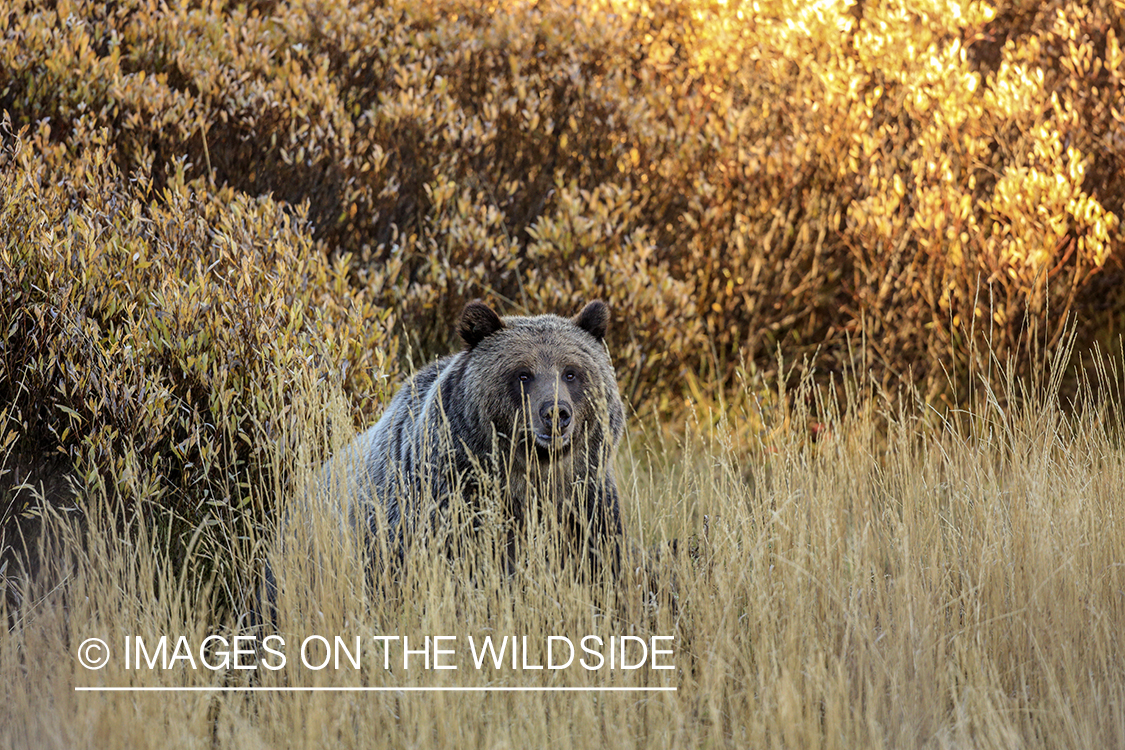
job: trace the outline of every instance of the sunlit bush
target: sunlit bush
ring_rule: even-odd
[[[684,372],[701,373],[711,389],[724,387],[742,357],[766,365],[778,343],[788,350],[821,347],[820,366],[836,370],[847,357],[847,337],[866,337],[888,382],[912,372],[935,397],[967,356],[963,338],[971,327],[991,329],[994,350],[1015,354],[1021,331],[1037,325],[1054,342],[1068,311],[1083,316],[1087,337],[1109,332],[1106,291],[1118,277],[1122,180],[1121,13],[1111,2],[998,3],[691,2],[435,2],[201,4],[17,3],[6,19],[0,55],[0,102],[18,125],[51,119],[51,141],[84,150],[83,133],[104,131],[122,174],[141,169],[158,197],[182,156],[185,180],[306,206],[314,235],[332,257],[354,257],[349,286],[399,314],[400,332],[430,353],[448,342],[449,320],[466,299],[484,295],[517,312],[576,307],[589,295],[609,298],[621,321],[614,346],[629,393],[640,399],[681,392]]]
[[[1,177],[4,454],[8,487],[30,461],[44,478],[126,482],[128,496],[156,497],[179,514],[206,502],[237,502],[240,471],[254,461],[278,416],[272,396],[304,367],[339,380],[365,418],[377,412],[399,371],[452,345],[451,323],[464,301],[483,296],[509,312],[569,311],[598,295],[612,304],[611,346],[625,395],[638,408],[745,392],[740,375],[770,370],[776,353],[810,356],[822,373],[843,370],[857,352],[885,385],[912,379],[929,399],[956,398],[950,385],[976,367],[974,334],[1026,374],[1046,354],[1020,342],[1056,347],[1068,313],[1077,317],[1079,345],[1115,334],[1121,307],[1121,219],[1125,197],[1123,14],[1114,2],[798,2],[785,0],[388,2],[118,3],[16,0],[0,18],[0,107],[11,116]]]

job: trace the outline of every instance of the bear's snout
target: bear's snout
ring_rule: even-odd
[[[572,417],[572,409],[570,404],[562,400],[556,404],[554,401],[547,401],[540,405],[539,415],[545,426],[557,434],[563,432],[569,427]]]
[[[552,398],[541,402],[537,411],[537,416],[535,434],[536,443],[542,448],[551,448],[560,449],[568,446],[571,435],[571,427],[573,423],[573,407],[569,402]]]

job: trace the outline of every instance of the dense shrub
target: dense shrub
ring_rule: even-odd
[[[11,7],[0,43],[0,102],[19,124],[51,120],[51,141],[83,150],[82,134],[103,128],[122,174],[144,170],[158,196],[180,156],[188,179],[306,207],[316,237],[333,257],[355,257],[350,283],[393,311],[425,353],[447,342],[448,320],[467,297],[488,296],[516,312],[573,307],[593,294],[609,298],[621,318],[615,348],[629,393],[638,399],[680,391],[685,373],[721,389],[741,357],[767,364],[775,348],[821,350],[820,365],[833,370],[847,358],[847,337],[865,337],[887,382],[911,372],[935,396],[966,357],[966,329],[989,327],[996,351],[1016,354],[1021,331],[1038,325],[1053,345],[1068,311],[1081,315],[1085,338],[1113,332],[1122,206],[1122,15],[1112,2],[987,3],[627,2],[556,3],[399,2],[247,4],[42,3],[26,0]],[[76,131],[81,116],[95,127]]]
[[[42,476],[128,480],[130,495],[165,497],[169,509],[237,501],[240,468],[252,464],[281,407],[272,398],[306,367],[339,379],[361,413],[376,412],[392,369],[450,346],[450,321],[465,300],[482,295],[511,312],[577,309],[590,296],[608,299],[617,319],[611,342],[627,399],[667,409],[681,396],[716,397],[737,379],[742,361],[768,370],[776,352],[812,355],[823,371],[843,368],[857,345],[882,383],[915,380],[932,400],[948,395],[950,376],[976,366],[967,338],[985,330],[993,350],[1025,372],[1043,357],[1020,342],[1057,346],[1067,313],[1078,315],[1080,344],[1118,332],[1125,177],[1123,16],[1115,2],[825,2],[706,0],[481,3],[476,1],[185,3],[15,0],[0,17],[0,104],[24,139],[8,132],[0,177],[3,458],[10,485],[31,462]]]
[[[158,195],[143,173],[125,181],[113,161],[107,132],[86,131],[86,119],[74,124],[84,149],[52,142],[46,123],[32,137],[9,137],[0,178],[0,225],[5,229],[0,244],[0,388],[0,488],[5,496],[3,551],[16,543],[37,491],[62,508],[76,487],[112,498],[128,517],[142,508],[176,537],[211,518],[231,518],[245,509],[251,483],[283,481],[266,466],[284,435],[289,393],[316,377],[379,397],[383,389],[372,380],[386,369],[385,353],[394,347],[389,313],[370,307],[362,293],[347,290],[347,264],[328,265],[312,240],[302,211],[289,212],[269,198],[253,198],[226,188],[209,195],[185,187],[182,171],[173,171]],[[343,373],[338,360],[361,364]]]

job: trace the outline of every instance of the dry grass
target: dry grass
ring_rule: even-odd
[[[217,605],[230,593],[171,572],[160,554],[168,541],[146,536],[143,524],[118,519],[123,534],[105,534],[104,504],[91,497],[89,532],[56,518],[49,555],[60,564],[24,591],[28,605],[7,614],[10,632],[0,643],[0,745],[7,747],[533,747],[551,744],[585,747],[1118,747],[1125,743],[1125,532],[1119,502],[1125,482],[1118,377],[1102,370],[1077,402],[1061,409],[1050,385],[981,396],[978,409],[943,420],[924,413],[875,414],[857,396],[816,404],[830,431],[814,444],[777,430],[763,442],[743,428],[747,414],[711,426],[697,419],[682,430],[634,424],[618,465],[628,529],[643,546],[678,537],[681,554],[664,568],[656,597],[632,574],[620,586],[586,585],[553,574],[538,550],[512,578],[488,574],[488,564],[465,566],[414,553],[402,580],[365,587],[359,556],[342,545],[334,518],[297,525],[322,543],[317,557],[285,556],[279,563],[283,589],[276,631],[285,637],[288,662],[283,670],[125,669],[119,649],[127,635],[185,637],[196,646],[210,633],[232,635],[236,620]],[[675,635],[672,671],[473,669],[466,639],[489,634],[526,636],[535,645],[552,635]],[[462,693],[366,692],[78,693],[74,686],[675,686],[676,692]],[[402,669],[398,650],[387,672],[371,635],[457,636],[455,670]],[[301,469],[317,466],[325,445],[343,442],[325,430],[344,410],[309,395],[305,414],[277,444],[304,447],[276,457]],[[299,665],[297,643],[309,634],[362,636],[362,668],[310,670]],[[248,577],[261,563],[254,530],[209,527]],[[115,651],[107,668],[91,673],[75,661],[80,641],[104,637]],[[789,424],[807,417],[795,406]]]

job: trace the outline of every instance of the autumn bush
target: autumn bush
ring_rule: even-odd
[[[747,396],[746,375],[774,376],[777,352],[831,375],[860,362],[890,394],[909,381],[930,401],[957,404],[959,378],[989,369],[980,352],[992,352],[1025,376],[1057,349],[1068,324],[1076,327],[1077,352],[1119,334],[1124,177],[1122,12],[1112,0],[1034,3],[725,1],[433,2],[90,2],[15,0],[0,12],[0,108],[8,114],[0,175],[3,488],[31,485],[56,496],[112,479],[124,497],[151,498],[189,528],[207,518],[209,504],[238,508],[257,465],[284,414],[285,393],[295,378],[333,379],[366,419],[377,413],[400,371],[451,346],[450,322],[465,300],[483,296],[508,312],[565,311],[602,296],[614,309],[611,345],[625,396],[637,409]]]
[[[303,210],[289,211],[273,200],[223,189],[210,193],[188,189],[177,166],[159,191],[143,177],[122,178],[104,132],[80,132],[83,150],[50,140],[49,125],[16,139],[9,128],[0,188],[5,200],[0,205],[0,320],[4,333],[0,349],[0,487],[6,498],[0,550],[8,561],[40,514],[35,499],[45,496],[56,509],[71,508],[71,496],[96,492],[110,498],[126,519],[139,512],[158,523],[167,537],[180,540],[168,550],[175,556],[202,525],[251,517],[246,506],[250,488],[277,481],[265,456],[277,450],[289,419],[286,395],[298,385],[317,379],[340,385],[348,380],[374,400],[383,396],[386,352],[394,348],[390,313],[372,307],[361,291],[344,295],[346,264],[329,265],[323,254],[314,251]],[[353,370],[341,370],[339,362],[354,362]]]
[[[179,164],[195,192],[227,191],[305,208],[317,252],[349,262],[348,289],[397,314],[398,332],[428,354],[448,342],[448,321],[466,299],[485,295],[513,312],[565,308],[595,294],[609,299],[621,321],[614,347],[629,394],[641,401],[682,393],[685,377],[698,377],[709,392],[728,387],[742,359],[768,368],[776,347],[819,353],[818,366],[837,371],[847,357],[847,340],[866,338],[885,383],[910,377],[936,398],[948,389],[948,373],[966,364],[968,331],[990,328],[993,350],[1029,365],[1034,358],[1018,347],[1022,332],[1034,328],[1054,347],[1069,312],[1080,316],[1086,341],[1116,333],[1123,182],[1121,11],[1113,2],[986,3],[636,2],[537,2],[39,3],[13,3],[0,40],[0,103],[18,126],[50,121],[49,142],[82,152],[89,133],[103,133],[121,175],[144,173],[157,197]]]

